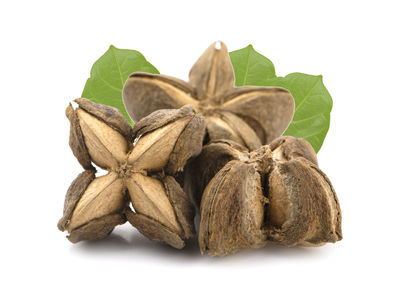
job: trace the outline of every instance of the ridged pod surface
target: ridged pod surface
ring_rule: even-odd
[[[288,246],[319,246],[329,242],[333,243],[342,239],[341,224],[341,212],[338,199],[331,183],[325,174],[319,169],[316,156],[310,144],[304,140],[291,137],[280,137],[270,144],[251,152],[229,141],[216,141],[205,146],[201,154],[188,167],[186,173],[195,175],[189,180],[186,176],[185,187],[195,204],[200,207],[200,220],[199,243],[202,254],[207,252],[211,255],[222,255],[231,254],[242,248],[258,248],[270,243]]]
[[[234,73],[227,48],[223,42],[217,42],[209,46],[193,66],[189,74],[189,83],[179,79],[164,75],[144,73],[133,73],[127,80],[123,89],[123,99],[125,107],[132,120],[136,121],[156,110],[170,108],[179,108],[188,104],[192,105],[194,109],[205,117],[207,137],[212,140],[221,139],[230,139],[251,149],[257,149],[263,144],[267,144],[283,133],[291,121],[294,113],[294,101],[290,93],[285,89],[277,87],[258,87],[252,86],[234,87]]]
[[[63,215],[58,224],[60,230],[69,232],[69,240],[74,243],[84,240],[104,238],[118,225],[128,221],[147,237],[153,240],[167,243],[176,248],[182,248],[185,244],[185,240],[195,235],[193,223],[194,209],[187,196],[175,177],[182,172],[187,160],[199,154],[201,150],[205,128],[204,118],[195,113],[191,106],[185,106],[180,109],[161,110],[153,113],[138,122],[133,129],[116,108],[97,104],[85,99],[77,99],[78,108],[74,110],[71,104],[67,107],[66,114],[71,123],[70,138],[70,147],[85,171],[73,181],[66,195]],[[96,178],[94,165],[109,171],[106,175]],[[134,210],[128,206],[131,202]]]

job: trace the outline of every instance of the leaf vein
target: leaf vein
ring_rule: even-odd
[[[317,80],[315,84],[313,86],[308,92],[300,103],[295,107],[295,111],[299,110],[304,103],[309,97],[312,93],[312,92],[316,87],[319,81]]]
[[[305,139],[310,137],[318,135],[328,129],[324,126],[323,129],[320,130],[312,134],[304,136],[301,136],[301,138]]]
[[[246,85],[248,73],[250,65],[249,64],[250,50],[248,50],[247,55],[247,61],[245,73],[243,82],[242,86]]]
[[[322,112],[320,113],[319,113],[310,117],[294,121],[291,122],[291,124],[295,124],[301,122],[307,121],[315,118],[319,116],[321,116],[325,118],[327,118],[323,115],[326,114]]]
[[[119,71],[119,74],[121,82],[121,87],[122,85],[121,89],[123,87],[124,83],[124,82],[121,69],[119,64],[118,63],[117,56],[116,58],[115,52],[113,47],[111,50],[111,52],[112,54],[116,63],[118,71]]]

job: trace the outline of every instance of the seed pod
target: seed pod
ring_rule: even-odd
[[[86,171],[79,175],[68,190],[65,201],[64,214],[60,220],[58,226],[61,231],[67,230],[70,234],[67,238],[73,243],[89,239],[99,239],[108,235],[115,226],[126,221],[123,214],[128,204],[125,188],[116,171],[121,162],[125,162],[127,150],[132,146],[128,140],[132,138],[130,126],[117,109],[108,106],[98,105],[86,99],[77,99],[76,102],[81,106],[74,110],[70,104],[67,108],[66,113],[71,124],[70,135],[70,144],[72,151]],[[101,167],[109,169],[111,172],[105,176],[95,179],[95,171],[90,161]],[[118,119],[118,124],[114,121]]]
[[[282,245],[291,246],[301,245],[304,246],[318,246],[329,242],[333,243],[342,239],[341,226],[341,212],[336,194],[331,183],[327,177],[318,167],[316,163],[316,158],[311,146],[307,142],[290,137],[286,137],[272,152],[273,163],[268,178],[268,196],[270,201],[267,212],[268,231],[270,240]]]
[[[266,235],[262,233],[262,228],[264,217],[264,204],[266,201],[262,193],[261,182],[260,176],[257,172],[254,164],[243,163],[239,161],[233,160],[223,167],[210,182],[204,192],[201,204],[201,217],[199,233],[199,242],[202,255],[208,250],[209,255],[222,255],[231,254],[242,248],[258,248],[264,246],[266,241]]]
[[[198,113],[202,114],[206,120],[206,132],[209,139],[214,140],[223,138],[232,140],[246,146],[250,149],[256,149],[262,145],[270,142],[284,132],[293,117],[294,109],[294,101],[291,95],[287,90],[277,87],[234,87],[234,73],[227,48],[222,42],[216,42],[206,50],[193,66],[189,74],[189,82],[163,75],[143,73],[133,73],[127,80],[123,89],[123,97],[125,108],[132,119],[136,121],[156,110],[170,108],[179,108],[188,104],[192,105]]]
[[[77,99],[79,106],[75,111],[70,105],[66,111],[71,123],[71,147],[77,158],[87,170],[73,182],[66,196],[64,214],[58,225],[60,230],[70,232],[69,238],[72,243],[88,239],[98,239],[107,236],[117,224],[125,223],[126,217],[139,231],[153,240],[165,242],[178,248],[184,247],[184,240],[194,236],[194,229],[193,225],[194,209],[180,185],[173,177],[182,172],[187,160],[200,153],[205,129],[204,118],[196,114],[190,105],[178,110],[162,110],[146,117],[137,123],[133,131],[119,112],[107,106],[98,105],[84,99]],[[90,161],[110,172],[106,175],[95,179],[95,171]],[[135,213],[128,207],[130,201],[134,205]],[[129,142],[136,138],[134,146]],[[154,234],[153,229],[160,229]]]
[[[285,246],[318,246],[330,242],[335,242],[342,239],[341,228],[341,212],[336,194],[328,178],[318,169],[316,156],[311,146],[304,140],[291,137],[280,137],[268,146],[264,146],[255,151],[248,153],[227,142],[221,141],[206,145],[197,159],[189,165],[189,171],[196,174],[195,178],[204,177],[205,181],[196,183],[190,182],[185,182],[185,189],[197,188],[205,191],[202,195],[200,213],[201,217],[199,237],[199,242],[203,253],[208,250],[209,255],[223,255],[232,253],[242,248],[261,247],[268,241]],[[207,168],[204,163],[215,163]]]
[[[119,110],[113,107],[95,103],[87,99],[83,98],[79,98],[74,100],[78,104],[80,108],[93,115],[104,122],[109,126],[120,133],[128,140],[128,142],[132,141],[132,129],[130,125],[127,121],[122,115]]]
[[[75,243],[82,240],[103,238],[109,234],[116,225],[124,223],[125,219],[123,213],[128,203],[123,187],[122,182],[115,173],[111,173],[105,176],[96,179],[94,178],[95,170],[87,170],[79,175],[76,180],[72,183],[67,193],[64,208],[64,215],[60,220],[58,226],[61,231],[67,230],[70,234],[68,238],[71,242]]]
[[[135,124],[134,137],[138,140],[132,152],[128,157],[128,164],[135,166],[135,170],[158,171],[165,167],[166,172],[172,175],[182,171],[185,164],[188,159],[200,153],[205,129],[204,121],[203,117],[194,113],[192,106],[185,106],[178,110],[160,110],[155,112],[144,118]]]
[[[193,222],[194,214],[193,207],[180,186],[172,177],[168,176],[161,181],[153,178],[144,176],[136,172],[135,174],[127,180],[127,185],[134,209],[135,213],[129,210],[125,213],[129,222],[151,240],[164,242],[176,248],[181,248],[185,245],[184,240],[195,236]]]
[[[84,136],[86,146],[92,161],[101,168],[108,169],[115,169],[126,160],[126,155],[129,149],[129,144],[126,139],[118,132],[96,117],[82,109],[78,108],[76,112],[79,119],[80,126]]]
[[[191,201],[196,207],[199,212],[201,199],[205,188],[210,181],[229,161],[234,160],[248,161],[250,156],[246,148],[230,140],[215,140],[217,141],[212,141],[203,147],[201,154],[193,161],[188,164],[185,169],[184,184],[184,189]]]
[[[133,174],[126,179],[126,183],[135,213],[128,210],[126,214],[130,223],[150,239],[167,243],[176,248],[183,248],[185,239],[195,236],[193,225],[194,210],[192,205],[181,187],[173,177],[160,174],[155,174],[151,177],[143,175],[143,171],[150,172],[156,172],[162,169],[172,176],[182,171],[187,160],[199,154],[201,150],[205,127],[203,118],[199,115],[195,114],[191,106],[185,106],[178,110],[160,110],[144,118],[135,125],[134,133],[137,143],[128,157],[128,165],[132,166]]]

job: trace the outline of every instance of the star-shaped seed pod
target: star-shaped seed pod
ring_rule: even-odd
[[[280,137],[269,144],[249,153],[245,148],[230,141],[215,141],[205,146],[202,152],[195,161],[189,164],[187,171],[195,176],[185,178],[185,188],[189,190],[195,190],[199,193],[191,192],[193,200],[199,200],[199,194],[204,190],[201,198],[200,211],[200,217],[199,242],[202,254],[207,251],[211,255],[224,255],[233,253],[242,248],[257,248],[262,247],[269,242],[287,246],[319,246],[329,242],[335,242],[342,239],[341,226],[341,213],[338,200],[332,185],[328,178],[318,167],[316,155],[310,144],[304,140],[291,137]]]
[[[234,87],[234,73],[227,48],[222,42],[216,42],[207,49],[190,70],[188,83],[179,79],[164,75],[159,75],[144,73],[133,73],[128,79],[123,89],[123,99],[126,109],[132,120],[136,121],[155,110],[167,108],[179,108],[184,105],[191,104],[197,112],[205,116],[208,139],[212,140],[219,139],[230,139],[251,149],[257,149],[263,144],[269,143],[283,133],[292,119],[294,111],[294,101],[291,95],[286,89],[275,87],[260,87],[252,86]]]
[[[160,110],[149,115],[137,122],[133,130],[118,110],[112,107],[97,104],[85,99],[77,99],[76,103],[80,106],[76,110],[70,105],[65,112],[71,123],[70,136],[70,145],[73,152],[85,170],[72,183],[66,195],[63,215],[58,224],[60,230],[69,232],[69,240],[74,243],[84,240],[104,238],[119,224],[123,223],[127,220],[143,234],[152,240],[164,242],[176,248],[184,248],[184,240],[195,236],[193,223],[194,209],[176,178],[182,172],[187,160],[199,154],[201,150],[205,128],[204,118],[195,112],[190,105],[178,109]],[[95,169],[91,163],[109,172],[104,176],[95,178]],[[128,208],[131,202],[134,210]]]

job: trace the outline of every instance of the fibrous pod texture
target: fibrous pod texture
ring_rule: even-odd
[[[66,195],[63,215],[58,224],[60,230],[70,232],[68,237],[71,242],[92,239],[99,239],[108,235],[115,226],[123,223],[127,220],[143,234],[152,240],[164,242],[176,248],[183,248],[185,240],[195,235],[193,223],[194,209],[176,178],[182,172],[187,160],[200,153],[204,135],[205,125],[203,117],[195,113],[191,106],[185,106],[180,109],[159,110],[145,117],[132,128],[117,109],[111,107],[97,104],[85,99],[77,99],[78,109],[73,109],[72,105],[68,106],[66,113],[71,125],[70,136],[70,147],[85,171],[73,181]],[[95,178],[95,165],[108,171],[106,175]],[[129,208],[131,202],[133,209]]]
[[[200,207],[200,219],[199,241],[202,254],[207,251],[211,255],[224,255],[233,253],[242,248],[258,248],[270,243],[288,246],[318,246],[330,242],[335,242],[342,239],[341,226],[341,213],[338,199],[331,183],[325,174],[319,169],[316,156],[310,144],[304,140],[291,137],[280,137],[270,144],[251,152],[229,141],[216,141],[206,145],[198,158],[190,164],[186,172],[195,175],[191,177],[186,177],[185,188],[196,205]]]
[[[270,142],[285,131],[292,119],[294,111],[294,101],[290,93],[285,89],[277,87],[260,87],[252,86],[234,87],[234,73],[227,48],[223,42],[216,42],[209,47],[196,62],[189,73],[189,83],[170,76],[145,73],[133,73],[127,80],[123,89],[123,100],[127,111],[131,118],[135,121],[156,110],[166,108],[177,108],[189,104],[199,113],[205,117],[207,138],[212,140],[219,139],[230,139],[251,149],[256,149],[262,145]]]

